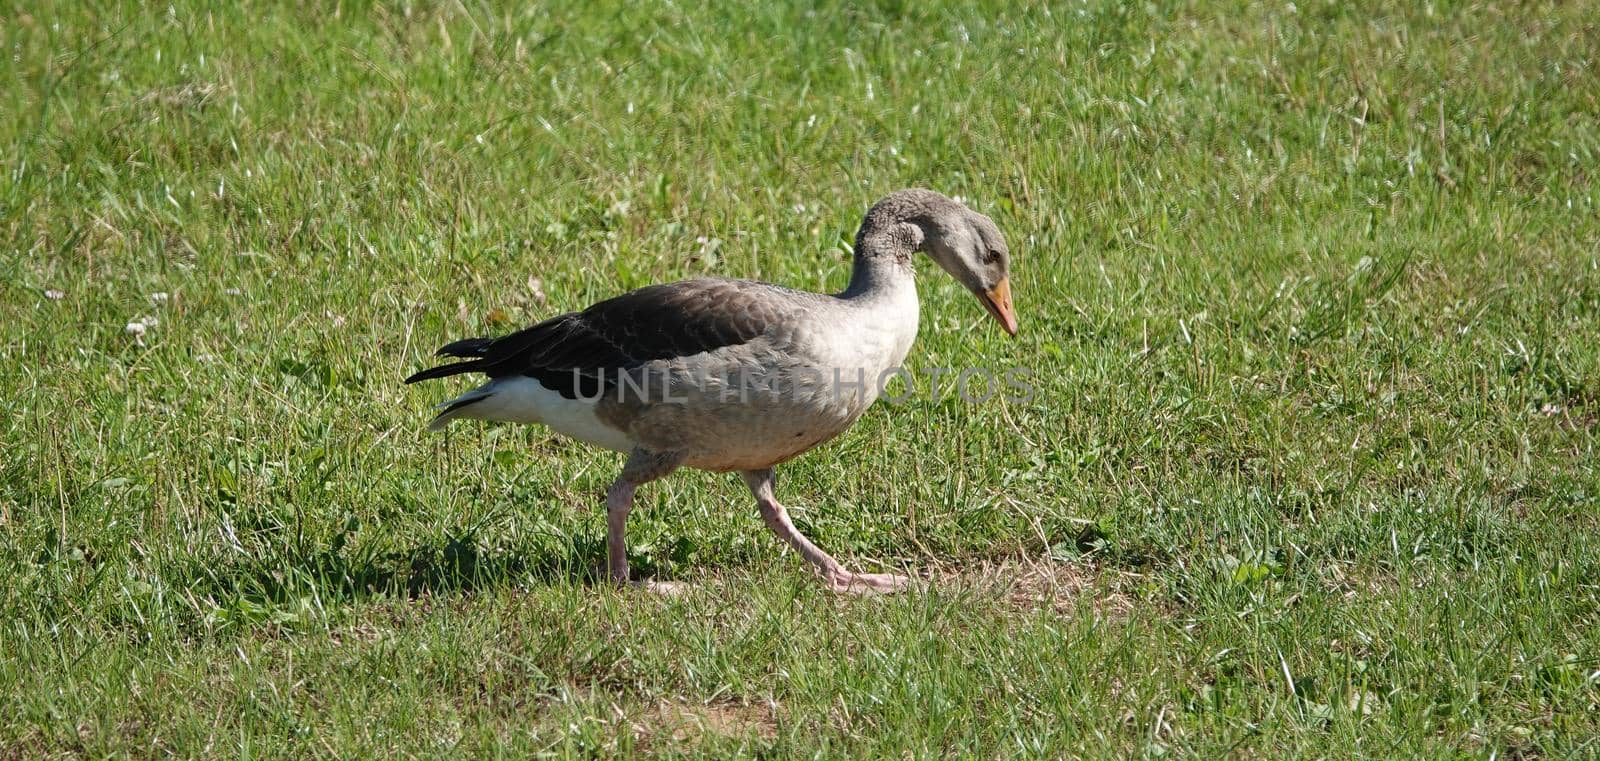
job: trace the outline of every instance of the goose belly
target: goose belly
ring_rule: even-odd
[[[716,405],[676,404],[657,404],[642,413],[630,431],[649,446],[682,452],[687,466],[716,471],[761,469],[785,462],[843,433],[870,406],[870,398],[838,399],[828,392],[816,393],[800,387],[794,396],[787,387],[770,393],[758,389],[742,399],[720,400]]]
[[[905,354],[900,336],[890,336],[885,342],[861,341],[850,352],[797,352],[790,350],[702,363],[698,368],[717,367],[715,373],[694,373],[685,368],[675,378],[673,400],[657,396],[646,403],[631,405],[602,403],[601,417],[625,428],[633,438],[648,448],[682,452],[688,466],[715,471],[760,469],[782,463],[838,436],[850,427],[878,398],[885,369],[896,367]]]

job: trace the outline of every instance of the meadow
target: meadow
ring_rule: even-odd
[[[681,3],[128,3],[21,1],[0,14],[0,631],[0,757],[700,756],[835,757],[1600,757],[1600,198],[1600,3],[1243,1]],[[685,471],[643,488],[629,530],[635,568],[690,587],[674,597],[602,584],[603,493],[623,459],[530,427],[465,424],[427,434],[428,408],[462,386],[400,384],[448,339],[501,333],[640,285],[712,274],[825,291],[844,287],[855,226],[873,199],[910,185],[962,196],[1009,236],[1021,335],[1009,340],[956,283],[921,261],[922,324],[912,367],[1030,367],[1037,395],[976,405],[947,394],[877,407],[843,437],[779,470],[780,492],[802,529],[854,567],[916,574],[927,589],[881,599],[831,596],[765,529],[737,477]]]

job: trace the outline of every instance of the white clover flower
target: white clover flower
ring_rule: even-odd
[[[127,323],[124,329],[125,334],[131,337],[135,344],[141,347],[145,346],[144,337],[147,331],[147,327],[143,322],[137,321]]]
[[[46,289],[43,294],[46,299],[54,301],[61,301],[65,296],[65,292],[61,290],[51,288],[53,289]]]

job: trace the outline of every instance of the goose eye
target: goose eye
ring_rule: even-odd
[[[1001,255],[998,250],[992,249],[988,249],[983,255],[982,259],[984,264],[993,264],[999,261],[1001,257]]]

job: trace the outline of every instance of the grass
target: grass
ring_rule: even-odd
[[[1600,753],[1600,459],[1600,225],[1593,168],[1600,165],[1600,7],[1592,2],[1072,2],[1058,5],[625,3],[521,8],[468,1],[426,5],[24,3],[0,21],[0,166],[0,756],[700,755],[853,756],[1594,756]],[[848,275],[848,237],[873,198],[913,184],[964,196],[1007,231],[1023,335],[1009,342],[957,286],[924,261],[917,367],[1029,366],[1041,392],[1030,404],[914,400],[875,409],[842,439],[780,470],[780,492],[817,542],[864,569],[904,568],[935,581],[931,592],[884,599],[834,599],[764,530],[737,478],[685,472],[645,488],[630,528],[636,567],[695,587],[675,600],[594,584],[604,540],[599,497],[621,460],[532,428],[461,426],[427,436],[427,408],[450,390],[399,384],[440,342],[517,326],[646,283],[714,273],[837,290]]]

